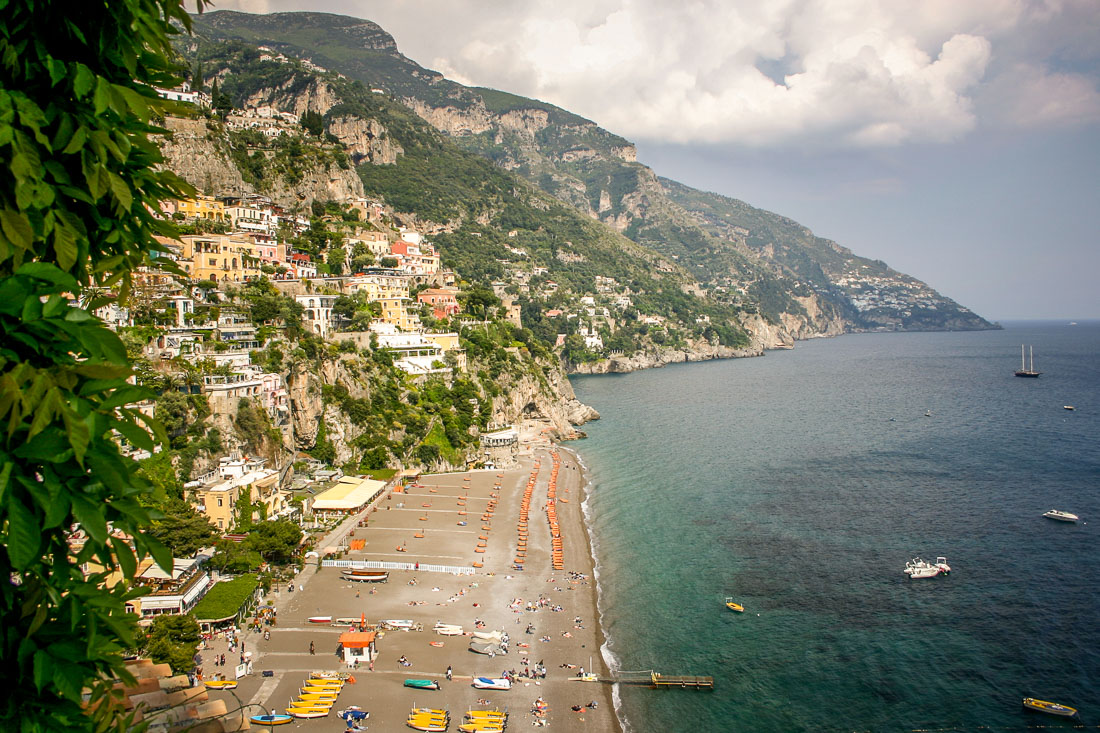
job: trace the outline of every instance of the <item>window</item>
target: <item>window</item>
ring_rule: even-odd
[[[217,500],[217,504],[219,507],[223,506],[223,499],[220,497],[219,496]]]

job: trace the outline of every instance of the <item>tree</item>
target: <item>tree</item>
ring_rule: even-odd
[[[346,259],[346,251],[341,247],[333,247],[328,251],[326,261],[329,266],[330,270],[334,275],[338,275],[342,274]]]
[[[215,553],[209,563],[221,572],[234,574],[251,572],[256,570],[263,564],[263,560],[259,553],[249,548],[241,542],[223,539],[217,543]]]
[[[194,659],[198,644],[201,638],[200,629],[196,620],[191,615],[163,615],[156,617],[149,629],[146,644],[146,652],[155,663],[168,663],[176,674],[188,673],[195,667]]]
[[[0,729],[22,731],[125,730],[134,719],[108,691],[116,678],[131,680],[121,654],[139,645],[136,624],[124,605],[142,592],[130,589],[140,558],[152,553],[162,568],[171,568],[171,553],[143,531],[151,519],[141,500],[154,492],[111,437],[116,430],[135,446],[151,451],[156,446],[133,404],[153,394],[126,381],[133,371],[122,341],[91,314],[107,297],[82,298],[97,288],[130,296],[133,271],[164,249],[153,235],[173,236],[172,222],[156,218],[162,199],[190,197],[195,191],[162,167],[163,159],[151,136],[164,133],[150,123],[174,107],[152,88],[176,86],[171,37],[192,23],[180,0],[116,0],[72,6],[28,0],[7,0],[0,25],[0,171],[0,314],[0,576],[6,579],[0,597]],[[68,542],[75,524],[82,530],[84,544],[75,550]],[[125,581],[107,586],[107,578],[117,567]],[[83,573],[85,564],[106,568]]]
[[[308,110],[302,114],[300,121],[301,127],[314,136],[319,137],[324,130],[323,117],[319,112]]]
[[[260,553],[264,558],[274,562],[284,562],[296,555],[303,535],[301,528],[297,524],[286,519],[261,522],[254,525],[246,541],[246,546]]]
[[[161,509],[163,516],[155,520],[148,532],[170,549],[174,557],[192,557],[200,548],[210,546],[219,535],[212,524],[190,504],[179,498],[172,498],[165,502]]]

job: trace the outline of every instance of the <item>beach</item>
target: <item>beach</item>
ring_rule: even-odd
[[[375,730],[399,730],[413,707],[448,710],[455,730],[467,709],[507,709],[510,725],[550,727],[566,731],[619,731],[600,648],[604,639],[599,626],[592,554],[582,512],[584,473],[573,454],[551,447],[524,451],[513,469],[429,475],[380,499],[368,512],[346,523],[346,536],[330,535],[330,541],[363,547],[343,553],[342,560],[409,564],[411,569],[390,569],[387,583],[354,582],[338,567],[307,568],[299,576],[300,589],[268,594],[278,613],[268,641],[257,631],[240,636],[252,658],[254,674],[242,679],[236,695],[250,707],[246,713],[283,712],[311,671],[346,672],[355,682],[344,686],[330,716],[316,720],[297,720],[289,726],[322,731],[344,729],[335,712],[354,704],[370,712],[368,725]],[[362,619],[368,628],[378,628],[374,663],[350,667],[336,654],[341,634],[354,629],[351,623],[336,624],[334,619]],[[472,632],[508,634],[507,652],[490,656],[469,651]],[[512,675],[511,690],[474,689],[474,677],[500,677]],[[408,621],[423,630],[395,630],[377,626],[383,619]],[[406,678],[439,682],[438,691],[404,687]],[[462,635],[441,635],[432,630],[438,622],[462,627]],[[559,570],[552,567],[556,546],[550,527],[555,518],[560,540]],[[581,673],[598,675],[600,682],[575,681]],[[334,623],[310,623],[310,617],[332,616]],[[440,568],[473,568],[473,573],[443,572]],[[520,523],[528,488],[526,529]]]

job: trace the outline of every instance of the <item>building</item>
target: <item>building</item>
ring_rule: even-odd
[[[432,306],[433,312],[433,317],[439,320],[445,319],[457,314],[461,309],[457,301],[457,290],[446,288],[428,288],[417,294],[417,302]]]
[[[352,514],[364,509],[373,499],[379,496],[384,492],[386,483],[372,479],[350,476],[346,476],[337,480],[336,485],[314,498],[313,507],[314,514]]]
[[[148,594],[132,600],[127,604],[130,610],[144,619],[164,614],[172,614],[181,615],[189,612],[206,593],[212,584],[209,574],[202,569],[200,559],[196,558],[174,558],[172,571],[168,574],[150,559],[143,560],[135,578],[135,585],[150,589]]]
[[[485,433],[480,436],[480,444],[486,467],[499,469],[513,466],[517,463],[518,449],[518,432],[513,426],[507,429],[491,433]]]
[[[402,331],[412,331],[418,329],[421,325],[418,317],[409,312],[410,299],[406,296],[392,297],[380,298],[376,300],[381,306],[381,321],[391,325]]]
[[[265,516],[275,516],[285,511],[288,507],[289,494],[278,489],[278,472],[264,467],[264,459],[223,457],[220,461],[217,472],[185,485],[185,495],[216,528],[224,532],[230,530],[237,523],[237,505],[245,496],[253,506],[263,504]],[[259,519],[258,514],[254,514],[253,519]]]
[[[341,634],[339,638],[340,649],[344,662],[350,667],[360,666],[372,662],[376,657],[376,632],[371,631],[365,632],[348,631]]]
[[[296,301],[302,305],[304,309],[302,316],[304,325],[313,333],[323,338],[327,338],[330,333],[336,330],[337,324],[337,317],[333,312],[333,307],[339,295],[327,295],[309,294],[294,296]]]
[[[176,204],[176,212],[186,218],[206,218],[214,221],[225,222],[229,221],[223,202],[209,196],[199,196],[193,199],[179,199]]]
[[[180,238],[182,245],[182,251],[179,263],[186,274],[194,280],[210,280],[216,282],[239,282],[260,278],[259,262],[253,253],[253,241],[244,235],[236,235],[186,235]]]
[[[275,233],[278,227],[278,218],[270,208],[248,203],[241,202],[236,205],[225,207],[224,212],[231,222],[234,228],[243,231],[267,234],[271,235]]]
[[[376,301],[386,298],[409,297],[409,277],[394,270],[372,268],[367,272],[348,279],[346,286],[349,294],[363,293],[368,302]]]

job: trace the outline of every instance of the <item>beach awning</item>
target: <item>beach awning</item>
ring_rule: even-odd
[[[376,632],[345,632],[340,635],[339,642],[344,648],[365,648],[370,646],[374,641],[376,637]]]
[[[314,511],[354,511],[364,506],[380,491],[385,487],[385,483],[367,478],[345,477],[338,481],[337,485],[317,496],[312,505]]]

